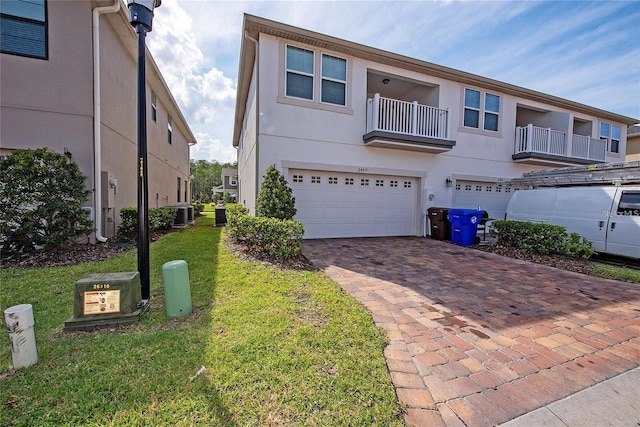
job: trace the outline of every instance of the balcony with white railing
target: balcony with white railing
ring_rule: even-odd
[[[606,156],[606,142],[586,136],[572,134],[568,136],[566,132],[530,125],[516,128],[515,147],[513,159],[519,162],[537,164],[569,165],[605,162]]]
[[[456,142],[449,140],[449,110],[420,104],[416,101],[412,102],[382,97],[376,93],[374,97],[367,100],[367,113],[366,134],[362,137],[366,146],[381,147],[437,153],[451,150]]]

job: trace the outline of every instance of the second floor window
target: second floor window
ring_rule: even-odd
[[[467,127],[497,132],[499,128],[500,100],[500,96],[488,93],[484,93],[477,90],[466,88],[464,98],[464,112],[463,125]]]
[[[168,144],[172,145],[172,120],[170,116],[168,116],[167,127],[167,138]]]
[[[0,4],[0,52],[17,55],[42,59],[48,59],[47,26],[46,0],[14,0],[10,1],[2,0]]]
[[[285,59],[285,85],[284,96],[340,106],[347,106],[347,59],[294,46],[287,45]]]
[[[332,104],[342,105],[346,105],[346,78],[347,80],[346,60],[341,58],[323,54],[322,57],[322,78],[321,101]]]
[[[600,122],[600,139],[607,142],[608,151],[612,153],[620,153],[620,126],[609,124],[610,123]]]
[[[313,100],[314,82],[314,52],[312,51],[292,46],[287,46],[286,63],[286,95],[298,98]]]
[[[154,123],[157,121],[157,100],[155,92],[151,91],[151,117]]]

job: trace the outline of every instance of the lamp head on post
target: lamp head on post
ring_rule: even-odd
[[[137,28],[141,24],[147,33],[152,31],[153,11],[155,7],[159,7],[161,4],[161,0],[128,0],[128,6],[130,14],[130,21],[132,26]]]
[[[453,182],[451,178],[447,177],[445,181],[446,187],[452,187]]]

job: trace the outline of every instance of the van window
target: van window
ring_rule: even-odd
[[[640,191],[624,191],[622,195],[618,206],[617,213],[623,215],[636,215],[640,216]]]

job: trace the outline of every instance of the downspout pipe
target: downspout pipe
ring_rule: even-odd
[[[99,25],[100,15],[107,13],[114,13],[120,11],[120,0],[116,0],[112,6],[97,7],[93,9],[93,98],[94,102],[93,109],[94,121],[93,126],[94,136],[93,140],[94,144],[94,200],[95,236],[96,240],[103,243],[108,239],[102,235],[102,212],[101,151],[101,99],[100,60]]]
[[[257,202],[257,195],[259,188],[259,182],[260,178],[259,169],[259,145],[260,123],[260,110],[259,93],[260,77],[259,62],[260,58],[259,53],[259,44],[258,40],[250,36],[248,32],[245,29],[244,35],[246,38],[255,44],[256,52],[255,58],[256,74],[256,139],[255,146],[256,157],[255,184],[256,194],[253,196],[256,198],[253,202],[255,210]],[[240,186],[238,186],[238,200],[242,197],[240,193]]]

